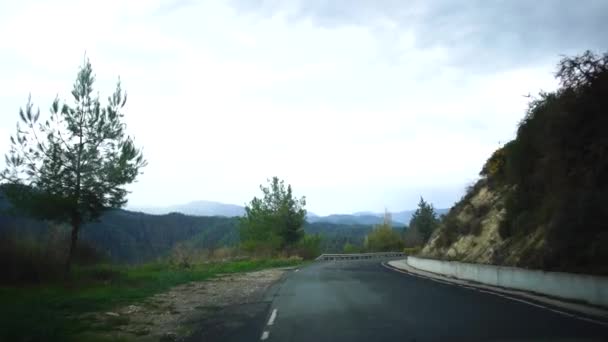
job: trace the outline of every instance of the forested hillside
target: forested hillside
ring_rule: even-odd
[[[134,263],[150,261],[167,255],[176,243],[188,241],[189,246],[201,249],[211,249],[227,246],[236,246],[239,241],[238,217],[219,217],[191,216],[174,213],[163,215],[153,215],[123,210],[112,210],[105,213],[98,222],[93,222],[84,226],[82,232],[82,240],[86,242],[113,261]],[[361,225],[344,225],[328,223],[306,223],[304,229],[307,234],[319,234],[321,238],[321,251],[326,252],[341,252],[345,242],[361,246],[366,235],[371,230],[371,226]],[[13,216],[6,213],[0,213],[0,235],[14,235],[21,239],[44,241],[59,233],[66,235],[68,228],[26,218]],[[0,209],[7,211],[8,203],[0,191]]]
[[[322,252],[333,253],[342,253],[345,245],[349,244],[362,247],[366,236],[368,234],[372,231],[373,226],[368,225],[339,224],[322,222],[316,222],[312,223],[306,223],[304,227],[305,231],[309,234],[318,234],[322,237],[321,244],[321,248]]]
[[[605,206],[608,201],[608,104],[608,53],[600,56],[587,52],[580,56],[563,59],[558,65],[556,76],[560,82],[560,88],[554,92],[542,93],[531,101],[528,111],[518,127],[516,138],[499,149],[489,158],[481,171],[482,178],[470,188],[465,197],[452,208],[423,252],[427,256],[460,260],[546,269],[608,274],[608,211]]]

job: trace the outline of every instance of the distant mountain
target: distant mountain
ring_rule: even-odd
[[[376,216],[378,214],[371,211],[362,211],[360,212],[356,212],[351,215],[358,216],[363,216],[372,215]]]
[[[201,200],[199,201],[195,201],[184,204],[164,207],[134,207],[129,206],[128,209],[132,211],[136,211],[149,214],[158,215],[163,215],[171,213],[181,213],[186,215],[199,216],[216,216],[233,217],[242,216],[245,214],[245,210],[243,206],[228,204],[218,202]]]
[[[195,216],[212,216],[235,217],[242,216],[246,213],[244,207],[242,206],[211,201],[200,200],[191,202],[186,204],[161,207],[143,207],[131,206],[127,207],[128,210],[155,215],[165,215],[171,213],[178,213]],[[369,211],[363,211],[350,214],[332,214],[324,216],[317,215],[311,212],[307,213],[307,222],[312,223],[320,222],[347,225],[372,225],[379,224],[383,222],[384,213],[380,213]],[[415,210],[404,210],[406,211],[392,212],[392,220],[395,225],[403,226],[408,224]],[[448,209],[436,209],[437,214],[440,215],[447,213]]]
[[[326,216],[308,216],[307,219],[309,222],[314,223],[318,222],[347,225],[373,225],[381,223],[383,219],[381,216],[375,215],[361,215],[339,214],[333,214]]]
[[[312,223],[315,222],[324,222],[338,224],[351,224],[370,225],[379,224],[383,222],[384,213],[376,213],[368,211],[361,212],[357,212],[353,214],[333,214],[326,216],[308,215],[308,221]],[[404,211],[396,212],[392,212],[392,222],[396,225],[408,225],[415,210],[406,210]],[[438,216],[448,213],[448,209],[440,208],[442,209],[435,209]]]

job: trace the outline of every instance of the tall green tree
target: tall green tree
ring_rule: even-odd
[[[303,227],[305,223],[306,211],[304,207],[306,203],[305,197],[295,198],[292,191],[291,184],[286,186],[283,180],[274,177],[268,181],[268,186],[261,185],[260,188],[263,194],[262,198],[254,197],[252,201],[245,207],[246,214],[240,221],[240,227],[241,241],[246,244],[257,244],[270,245],[274,249],[280,249],[295,245],[304,235]]]
[[[411,219],[409,225],[409,230],[414,230],[420,233],[424,242],[428,241],[428,240],[433,232],[437,227],[439,223],[436,213],[432,204],[428,203],[421,197],[418,206]]]
[[[65,270],[69,273],[81,226],[85,223],[97,219],[106,209],[122,207],[126,202],[127,191],[125,185],[132,183],[146,164],[141,151],[136,148],[131,138],[126,134],[122,111],[127,99],[119,80],[113,94],[109,97],[106,105],[102,106],[98,95],[94,93],[95,77],[90,63],[87,59],[79,69],[71,94],[74,102],[70,105],[56,98],[51,105],[49,118],[42,122],[39,109],[35,110],[30,98],[24,109],[20,109],[16,135],[11,137],[10,152],[5,156],[7,167],[0,175],[3,182],[8,184],[6,192],[13,205],[39,218],[71,223],[71,236]]]

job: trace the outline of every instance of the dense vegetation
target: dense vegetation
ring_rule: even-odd
[[[321,237],[320,247],[322,253],[339,253],[343,251],[345,245],[349,244],[359,249],[363,247],[365,236],[371,231],[373,226],[369,225],[333,224],[335,223],[314,222],[316,223],[307,223],[305,226],[305,232],[309,234],[315,234]]]
[[[598,56],[589,51],[579,56],[563,58],[558,64],[556,76],[561,86],[555,91],[542,93],[531,101],[527,113],[519,125],[516,138],[499,149],[488,159],[481,172],[482,179],[470,189],[465,198],[453,208],[444,220],[440,236],[443,245],[448,245],[463,234],[480,234],[483,216],[491,209],[486,206],[478,206],[464,225],[456,219],[471,198],[485,187],[501,195],[501,200],[497,202],[505,212],[499,228],[500,237],[504,240],[494,258],[494,262],[501,263],[517,244],[533,236],[543,236],[542,247],[535,245],[524,246],[517,264],[529,267],[587,272],[608,272],[608,251],[605,247],[608,242],[608,211],[605,207],[608,202],[608,79],[608,54]]]

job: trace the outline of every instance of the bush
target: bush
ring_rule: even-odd
[[[306,234],[297,244],[291,254],[299,256],[305,260],[309,260],[313,259],[317,257],[322,253],[320,248],[322,239],[320,235],[314,235]]]
[[[442,226],[437,233],[437,237],[435,241],[435,245],[440,248],[446,248],[456,241],[457,237],[460,233],[461,228],[459,223],[455,216],[456,215],[453,209],[443,218]]]
[[[0,283],[9,284],[24,284],[39,283],[45,281],[63,279],[64,271],[69,243],[67,236],[60,234],[53,234],[55,230],[51,229],[46,238],[23,237],[7,234],[0,236],[0,279]],[[81,265],[90,265],[104,261],[105,257],[92,246],[83,241],[78,245],[74,255],[75,263]]]
[[[505,153],[503,148],[498,148],[487,161],[481,170],[480,175],[491,177],[496,177],[500,173],[504,171]]]
[[[367,236],[364,244],[367,251],[373,252],[396,251],[402,250],[404,246],[400,234],[396,231],[388,224],[383,224],[375,227]]]
[[[248,254],[255,257],[263,257],[267,258],[279,255],[280,247],[281,243],[280,239],[272,237],[265,241],[249,240],[243,241],[240,246],[243,251]]]
[[[403,249],[403,253],[409,256],[410,255],[417,255],[422,249],[422,247],[418,246],[416,247],[407,247]]]
[[[361,247],[355,245],[350,243],[351,242],[348,242],[344,244],[343,249],[343,253],[349,254],[354,253],[360,253],[361,251]]]

